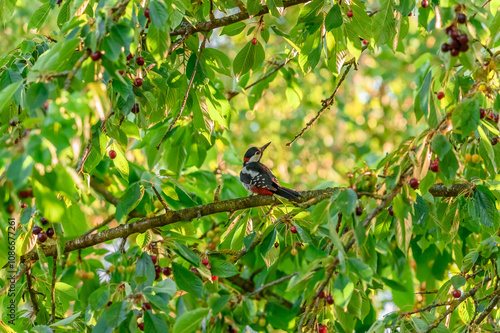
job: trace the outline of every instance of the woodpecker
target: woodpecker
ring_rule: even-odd
[[[260,160],[265,149],[272,143],[270,142],[261,147],[253,147],[247,150],[243,159],[243,168],[240,174],[240,179],[243,185],[249,192],[262,195],[271,195],[276,194],[286,199],[291,200],[298,198],[301,194],[299,192],[292,189],[286,188],[280,185],[278,180],[271,170],[261,163]]]

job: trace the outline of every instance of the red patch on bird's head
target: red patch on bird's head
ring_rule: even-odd
[[[251,159],[249,158],[245,157],[243,158],[244,162],[247,162]]]

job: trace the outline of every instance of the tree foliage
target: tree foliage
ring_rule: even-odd
[[[2,199],[0,246],[1,282],[1,326],[4,331],[171,332],[385,332],[465,332],[498,331],[500,215],[498,210],[499,126],[500,2],[494,1],[401,1],[209,0],[85,1],[67,0],[19,3],[4,0],[0,18],[6,28],[0,42],[5,51],[0,58],[0,195]],[[244,152],[251,145],[261,145],[272,140],[263,162],[275,170],[283,184],[296,184],[302,195],[295,203],[268,196],[248,197],[238,178]]]

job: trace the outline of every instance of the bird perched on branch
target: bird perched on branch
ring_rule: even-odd
[[[262,195],[271,195],[275,194],[289,200],[293,200],[300,197],[300,192],[287,188],[280,185],[278,180],[271,170],[261,163],[259,163],[265,149],[272,143],[270,142],[261,147],[253,147],[247,150],[243,159],[243,168],[240,174],[240,179],[246,189],[250,192]]]

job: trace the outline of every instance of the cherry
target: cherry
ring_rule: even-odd
[[[169,267],[164,267],[162,271],[165,276],[169,276],[171,273],[171,268]]]
[[[257,38],[253,38],[251,41],[251,43],[255,45],[256,43],[257,45],[258,40],[257,42]]]
[[[141,308],[145,311],[151,310],[151,304],[149,302],[146,302],[142,303],[142,304]]]
[[[160,278],[160,273],[159,272],[155,272],[155,280],[161,279]]]
[[[462,294],[460,290],[454,290],[452,294],[454,298],[460,298]]]
[[[449,44],[445,43],[444,42],[441,46],[441,51],[446,53],[447,52],[451,49],[450,48]]]
[[[53,238],[55,234],[55,232],[53,228],[48,228],[46,232],[48,237],[51,238]]]
[[[328,331],[327,332],[327,327],[324,325],[319,325],[318,329],[318,333],[327,333]]]
[[[481,157],[477,154],[473,154],[471,157],[471,161],[474,163],[478,163],[481,159]]]
[[[122,265],[120,265],[117,270],[118,270],[119,273],[122,274],[126,271],[126,268]],[[130,267],[134,268],[131,266],[130,266]]]
[[[156,273],[162,272],[161,271],[162,269],[159,265],[155,265],[154,268]]]
[[[144,11],[144,16],[149,19],[150,17],[150,9],[148,8],[147,7]]]
[[[326,299],[325,299],[328,304],[332,305],[334,303],[334,299],[333,299],[332,295],[330,295],[326,296]]]
[[[355,212],[357,216],[361,216],[363,213],[363,208],[360,206],[356,207],[356,208]]]
[[[418,189],[420,182],[419,180],[415,178],[411,178],[409,183],[411,188],[416,189],[414,190]]]
[[[112,301],[108,301],[107,304],[107,308],[108,308],[112,305]]]
[[[388,208],[388,212],[390,216],[394,216],[393,206],[391,206]]]
[[[207,264],[206,267],[208,270],[211,270],[211,265],[209,264]]]
[[[491,112],[489,113],[488,114],[488,118],[491,120],[493,120],[493,113]]]
[[[322,290],[318,296],[318,298],[323,299],[325,296],[325,292],[323,291]]]
[[[154,264],[158,263],[157,262],[157,256],[153,255],[150,256],[153,263]]]
[[[49,106],[49,102],[47,101],[45,101],[44,104],[44,109],[47,110]]]
[[[494,145],[496,145],[498,143],[499,139],[498,137],[493,137],[491,140],[491,144]]]
[[[349,9],[346,14],[349,18],[352,18],[353,16],[353,11],[350,9]]]
[[[466,15],[462,13],[458,13],[456,14],[456,18],[458,22],[458,23],[463,24],[466,22]]]
[[[116,151],[112,150],[109,151],[109,156],[111,159],[115,159],[117,155]]]
[[[37,237],[39,242],[44,243],[47,239],[47,235],[46,233],[42,231],[42,232],[39,233]]]
[[[90,56],[93,61],[97,61],[101,59],[101,52],[97,51],[96,51],[92,53],[91,54]]]
[[[211,279],[213,281],[215,281],[219,278],[217,276],[213,275],[212,274]]]
[[[19,193],[20,198],[24,199],[32,197],[32,190],[28,190],[30,189],[26,190],[20,191],[19,192],[18,195]]]
[[[190,271],[194,273],[198,273],[198,272],[197,268],[193,267],[189,269],[191,270]]]
[[[437,96],[438,100],[440,100],[444,98],[445,96],[444,92],[438,92]]]
[[[411,11],[408,15],[408,17],[411,17],[412,16],[412,12]]]
[[[123,76],[125,72],[126,71],[121,70],[120,69],[119,74]]]
[[[27,208],[28,205],[26,203],[22,202],[21,204],[20,202],[20,207],[23,209]]]
[[[458,42],[460,42],[462,44],[467,44],[469,41],[468,35],[464,33],[458,36]]]
[[[15,127],[17,123],[16,122],[15,120],[12,120],[9,122],[10,126]]]
[[[208,243],[207,248],[208,249],[211,251],[215,250],[217,245],[213,242],[209,242],[211,243]]]
[[[429,169],[434,172],[439,172],[439,161],[432,161],[430,164],[430,165]]]
[[[279,247],[279,242],[275,242],[274,247],[277,248]]]
[[[423,0],[421,1],[421,5],[423,8],[427,8],[429,4],[428,1],[429,0]]]
[[[291,255],[293,256],[296,256],[297,254],[297,249],[293,248],[291,251]]]
[[[453,48],[453,50],[452,48],[450,52],[451,56],[453,56],[454,57],[459,55],[460,50],[455,48]]]
[[[136,59],[136,64],[139,66],[143,66],[145,62],[144,57],[139,57],[137,58]]]
[[[297,231],[296,227],[292,225],[290,228],[291,233],[292,233],[296,234],[297,232]]]
[[[202,260],[202,264],[206,266],[207,265],[209,264],[209,259],[207,258],[203,258]]]
[[[486,114],[486,113],[485,109],[482,108],[478,111],[480,111],[480,119],[481,119],[485,118]]]
[[[134,86],[139,87],[141,87],[143,83],[143,79],[141,78],[138,78],[134,79],[134,83],[133,81]]]
[[[496,123],[500,122],[499,121],[499,115],[498,114],[494,114],[493,117],[493,121]]]
[[[130,60],[134,57],[134,55],[130,53],[127,57],[127,58],[125,59]]]
[[[131,111],[134,114],[138,114],[140,110],[139,104],[137,103],[135,103],[132,108]]]
[[[142,323],[138,323],[138,328],[142,331],[144,331],[144,322],[140,322]]]
[[[458,38],[460,34],[458,30],[452,29],[449,35],[449,36],[454,39]]]
[[[43,230],[40,226],[35,225],[32,229],[32,233],[36,235],[40,234]]]
[[[460,51],[462,52],[466,52],[469,48],[469,47],[468,43],[463,43],[465,44],[461,44]]]
[[[354,178],[354,174],[350,172],[347,174],[348,179],[349,178]]]

